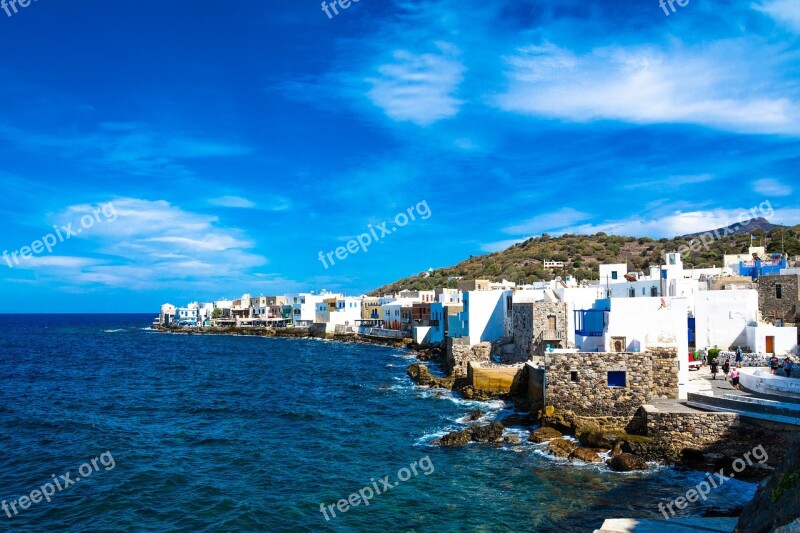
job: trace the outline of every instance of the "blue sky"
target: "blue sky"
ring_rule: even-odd
[[[154,311],[162,303],[325,289],[357,294],[429,267],[449,266],[469,256],[503,248],[535,234],[568,232],[671,236],[733,223],[740,212],[769,201],[772,222],[800,224],[800,179],[800,3],[795,0],[691,1],[667,17],[656,1],[359,1],[329,20],[317,0],[266,2],[38,0],[9,17],[0,10],[0,75],[4,101],[0,109],[0,209],[5,225],[0,246],[11,255],[58,228],[89,218],[83,231],[19,262],[0,261],[0,312],[93,312]],[[326,269],[317,257],[424,201],[431,216],[417,220]]]

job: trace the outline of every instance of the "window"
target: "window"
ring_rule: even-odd
[[[656,286],[652,286],[651,289],[651,297],[657,297],[658,295],[658,289]]]
[[[781,284],[777,284],[776,283],[775,288],[776,299],[782,299],[782,286]]]
[[[570,378],[572,382],[577,382],[579,381],[578,376],[578,372],[576,371],[571,371],[570,374]]]
[[[615,280],[619,278],[618,277],[617,271],[612,271],[611,274],[611,279]]]
[[[635,288],[630,288],[629,293],[629,297],[634,298],[636,295]]]
[[[642,287],[642,296],[646,296],[646,288],[644,287]]]
[[[608,387],[626,387],[626,371],[608,371]]]

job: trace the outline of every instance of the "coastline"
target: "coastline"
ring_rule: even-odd
[[[418,361],[408,366],[407,374],[417,386],[449,390],[465,399],[480,401],[503,400],[513,405],[514,414],[499,422],[505,427],[524,428],[530,432],[530,442],[554,443],[548,450],[555,457],[578,457],[583,455],[593,461],[594,457],[577,450],[606,450],[612,454],[635,454],[656,465],[702,471],[730,467],[734,459],[752,448],[749,438],[746,442],[726,441],[704,453],[687,453],[676,455],[672,449],[673,437],[670,433],[653,438],[631,433],[612,430],[574,418],[568,413],[531,412],[530,404],[520,391],[505,393],[473,389],[465,378],[458,378],[452,375],[435,376],[430,373],[426,364],[431,362],[447,370],[446,355],[438,348],[421,347],[408,338],[390,338],[352,333],[323,333],[310,328],[218,327],[191,328],[155,326],[150,329],[166,334],[248,336],[271,338],[322,339],[345,343],[378,345],[410,350]],[[770,466],[749,469],[741,475],[740,479],[758,482],[770,476],[773,467],[783,458],[774,452],[770,457]],[[470,435],[461,433],[435,442],[441,446],[458,445],[471,441]],[[758,435],[772,439],[781,432],[762,428]],[[573,441],[574,446],[565,449],[563,436]]]

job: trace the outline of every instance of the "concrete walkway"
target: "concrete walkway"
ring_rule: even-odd
[[[734,389],[729,378],[725,381],[724,374],[717,373],[716,379],[712,379],[710,369],[704,366],[699,371],[690,371],[690,378],[687,388],[689,395],[689,405],[694,408],[722,412],[733,412],[747,417],[794,426],[800,425],[800,404],[797,399],[773,396]]]

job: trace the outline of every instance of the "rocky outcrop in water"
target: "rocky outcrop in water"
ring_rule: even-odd
[[[528,441],[536,443],[540,443],[552,440],[558,438],[562,438],[562,433],[552,428],[546,427],[541,427],[531,432]]]
[[[441,438],[433,441],[431,444],[442,446],[459,446],[467,444],[470,442],[491,443],[504,442],[503,434],[505,427],[500,423],[495,421],[487,425],[474,425],[469,428],[459,431],[450,432]]]
[[[649,468],[644,459],[635,455],[628,453],[622,453],[607,461],[607,464],[612,470],[620,472],[627,472],[639,470],[646,470]]]
[[[548,446],[550,452],[557,457],[561,457],[566,458],[577,448],[576,444],[571,441],[562,438],[558,438],[553,440],[549,441]]]
[[[578,460],[583,461],[589,463],[596,463],[601,462],[601,458],[594,450],[586,448],[577,448],[572,451],[568,457],[571,460]]]
[[[783,462],[779,464],[773,474],[759,486],[752,501],[745,506],[735,529],[735,533],[768,533],[794,521],[800,516],[800,443],[793,443],[785,455]]]

